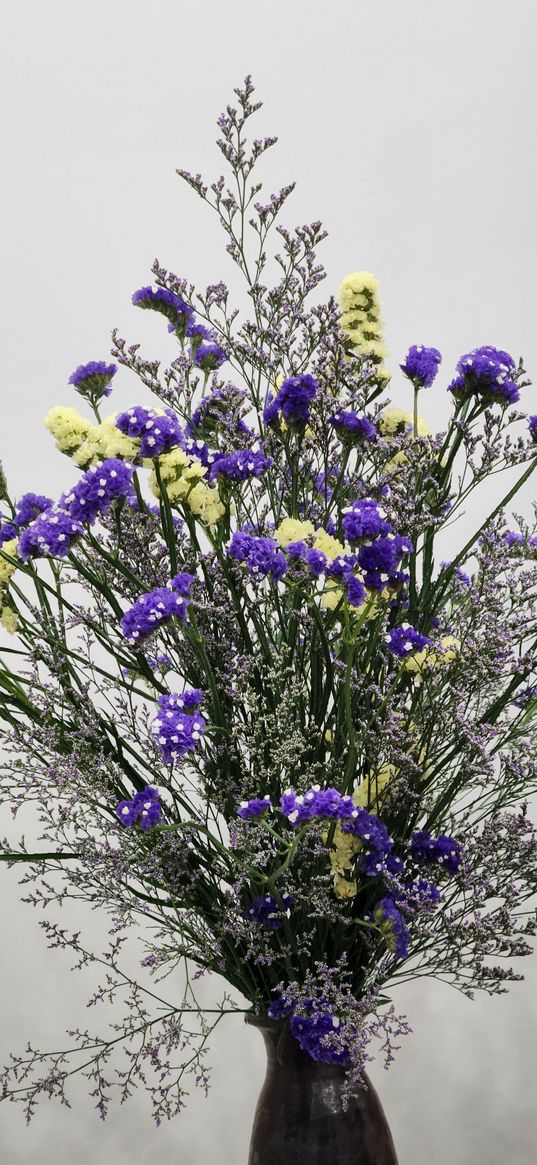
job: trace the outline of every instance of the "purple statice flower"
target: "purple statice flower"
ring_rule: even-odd
[[[214,336],[212,331],[203,324],[195,322],[193,320],[187,324],[186,331],[186,335],[191,341],[193,349],[204,341],[214,342]]]
[[[290,1015],[294,1009],[294,1004],[287,1002],[278,994],[277,997],[271,1001],[267,1008],[267,1013],[270,1019],[277,1021]]]
[[[19,533],[18,527],[14,523],[13,521],[4,521],[0,527],[0,547],[6,542],[11,541],[17,538]]]
[[[265,812],[272,809],[272,802],[270,796],[267,795],[262,798],[254,798],[241,802],[237,810],[238,816],[244,821],[260,817]]]
[[[276,540],[269,537],[254,536],[244,531],[236,531],[233,535],[227,550],[228,555],[237,561],[245,563],[249,574],[260,576],[266,576],[270,574],[275,581],[279,580],[287,570],[287,561]]]
[[[282,911],[286,912],[290,910],[294,904],[294,900],[292,896],[284,892],[280,896],[280,903],[271,895],[260,895],[255,897],[244,912],[246,917],[270,930],[280,929]]]
[[[356,808],[353,802],[353,810],[342,822],[342,828],[344,832],[349,832],[358,837],[374,852],[386,857],[391,851],[393,843],[386,826],[377,815],[373,814],[362,808]]]
[[[193,309],[188,305],[176,294],[162,287],[153,288],[149,286],[136,290],[132,297],[132,303],[140,308],[158,311],[170,321],[172,328],[180,338],[184,338],[186,330],[194,315]]]
[[[24,495],[18,503],[12,519],[0,525],[0,546],[18,537],[20,530],[27,526],[37,518],[43,511],[53,508],[53,500],[43,495],[38,495],[29,492]]]
[[[48,509],[53,505],[53,500],[45,496],[29,492],[20,499],[17,505],[15,515],[13,520],[18,529],[20,529],[32,522],[39,514]]]
[[[328,423],[334,427],[338,435],[343,438],[373,442],[377,440],[377,430],[374,424],[365,416],[359,416],[355,411],[342,409],[335,413],[328,419]]]
[[[414,834],[409,844],[408,850],[410,858],[418,865],[432,865],[437,864],[442,866],[451,874],[455,874],[459,868],[461,857],[460,845],[451,837],[443,834],[434,839],[427,830],[421,830]]]
[[[525,541],[524,535],[519,531],[507,531],[503,536],[503,540],[508,549],[514,545],[523,545]]]
[[[124,499],[130,495],[132,488],[133,467],[118,459],[110,458],[103,461],[99,466],[88,469],[71,490],[60,499],[60,504],[67,514],[77,522],[92,524],[98,516],[106,512],[115,500]]]
[[[326,1010],[316,1010],[312,1007],[309,1015],[293,1014],[290,1020],[290,1031],[299,1044],[300,1048],[316,1061],[332,1064],[348,1064],[350,1055],[348,1048],[338,1046],[338,1043],[330,1038],[339,1031],[339,1020]]]
[[[69,552],[74,541],[84,534],[84,527],[81,522],[73,518],[64,508],[52,507],[43,512],[28,526],[23,530],[18,543],[18,555],[23,562],[27,562],[31,557],[65,557]]]
[[[159,628],[164,622],[173,617],[177,617],[184,621],[187,616],[188,602],[183,596],[170,589],[163,587],[141,595],[122,617],[120,624],[122,633],[130,644],[137,645],[147,636]]]
[[[196,576],[188,572],[182,571],[175,575],[171,580],[171,587],[180,595],[184,597],[188,597],[193,585],[196,580]]]
[[[352,798],[343,796],[337,789],[330,787],[322,789],[318,786],[313,786],[304,795],[299,795],[293,790],[285,790],[280,799],[280,807],[281,811],[293,825],[299,826],[305,822],[318,818],[332,818],[339,819],[348,818],[358,811],[354,805]]]
[[[304,559],[311,574],[317,579],[324,571],[327,563],[327,557],[323,552],[315,548],[306,547]]]
[[[343,510],[342,524],[345,536],[351,543],[359,540],[376,538],[392,531],[391,525],[386,520],[377,502],[370,498],[358,499],[349,507]]]
[[[264,411],[264,420],[267,425],[272,425],[279,412],[288,424],[302,427],[306,425],[310,412],[310,406],[318,391],[319,387],[317,381],[308,373],[287,378],[281,385],[275,397],[269,396]]]
[[[430,387],[435,380],[442,358],[441,353],[435,348],[422,345],[412,345],[408,350],[404,361],[400,366],[401,370],[411,381],[416,389]]]
[[[405,658],[414,652],[422,650],[425,646],[431,643],[431,640],[419,632],[409,624],[405,622],[398,626],[391,629],[386,636],[386,642],[389,649],[394,655],[400,658]]]
[[[401,574],[397,568],[401,558],[412,551],[413,547],[409,539],[399,535],[390,534],[380,537],[371,543],[365,543],[360,546],[358,553],[358,564],[364,572],[364,581],[367,587],[377,590],[381,590],[387,585],[398,585],[406,580],[406,576]]]
[[[186,752],[194,749],[201,738],[205,725],[205,720],[196,709],[203,698],[203,693],[195,688],[179,695],[174,693],[161,695],[158,700],[159,709],[153,727],[164,763],[170,765],[177,759],[182,757]]]
[[[120,801],[116,808],[116,813],[123,826],[130,827],[138,822],[142,830],[146,831],[160,822],[162,817],[162,809],[160,804],[158,791],[153,786],[147,786],[141,791],[136,793],[132,799]]]
[[[313,785],[304,795],[299,795],[293,790],[285,790],[280,799],[280,810],[294,826],[298,827],[308,821],[325,818],[340,820],[343,831],[352,833],[366,843],[369,849],[384,856],[390,853],[393,843],[385,824],[375,815],[355,806],[352,797],[344,795],[334,787],[321,788]],[[366,871],[372,873],[377,871]]]
[[[156,457],[171,450],[181,444],[183,433],[176,416],[171,409],[167,409],[164,413],[160,413],[155,409],[142,406],[133,406],[128,410],[117,415],[115,422],[116,427],[128,437],[140,439],[139,456],[145,458]]]
[[[537,442],[537,415],[528,416],[528,428],[530,435],[531,439],[535,442]]]
[[[360,577],[355,575],[352,571],[348,571],[343,576],[346,594],[348,601],[352,606],[358,608],[362,606],[366,596],[366,588],[364,582]]]
[[[381,931],[386,941],[388,948],[395,954],[397,958],[404,959],[408,958],[410,934],[403,917],[393,898],[385,896],[376,906],[370,918]]]
[[[206,374],[219,368],[228,358],[223,349],[217,344],[213,342],[202,342],[192,348],[192,359],[195,366],[201,368]]]
[[[117,365],[113,363],[108,364],[102,361],[92,361],[86,364],[78,366],[70,376],[68,383],[73,385],[79,394],[96,402],[104,397],[109,397],[112,391],[111,381],[118,370]]]
[[[355,555],[340,555],[331,560],[326,569],[326,576],[329,578],[335,578],[340,579],[345,578],[346,575],[351,573],[354,567],[358,565],[358,557]]]
[[[455,397],[464,399],[473,395],[490,403],[499,403],[503,405],[514,404],[518,401],[520,396],[518,386],[513,378],[515,363],[509,353],[491,346],[482,346],[462,356],[456,366],[456,376],[448,387]]]
[[[237,450],[229,454],[217,453],[210,466],[208,476],[210,481],[219,476],[223,476],[235,481],[242,481],[252,477],[260,477],[263,472],[272,465],[272,458],[266,457],[260,449],[254,450]]]

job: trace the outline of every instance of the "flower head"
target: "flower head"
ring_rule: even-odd
[[[157,311],[164,315],[170,321],[172,328],[181,339],[185,337],[186,330],[194,315],[193,309],[179,296],[165,288],[147,286],[139,289],[132,294],[132,303],[140,308]]]
[[[193,711],[203,699],[203,693],[195,688],[180,695],[174,693],[161,695],[158,700],[158,712],[153,727],[164,763],[169,765],[197,746],[205,728],[205,721],[199,711]]]
[[[130,827],[135,824],[139,824],[142,830],[146,831],[159,823],[162,817],[162,809],[160,804],[158,791],[153,786],[147,786],[141,791],[136,793],[132,799],[120,801],[116,808],[116,813],[121,823],[126,827]]]
[[[408,928],[405,923],[404,919],[393,898],[386,896],[378,903],[372,914],[371,919],[381,931],[388,947],[399,959],[407,959],[409,954],[409,941],[410,937]]]
[[[279,412],[286,422],[293,427],[303,428],[308,422],[311,404],[318,392],[319,386],[316,380],[310,374],[302,374],[284,379],[274,398],[270,397],[265,407],[264,414],[265,423],[271,425],[276,419]]]
[[[112,389],[111,382],[118,369],[116,364],[112,363],[108,364],[102,361],[94,361],[78,366],[70,376],[68,383],[73,385],[78,393],[95,404],[104,397],[110,396]]]
[[[206,374],[219,368],[227,359],[226,353],[219,345],[213,342],[203,342],[193,347],[192,358],[195,365],[203,370]]]
[[[518,386],[513,376],[516,369],[515,362],[510,354],[491,346],[484,346],[475,349],[462,356],[456,366],[457,375],[448,387],[455,397],[465,399],[474,395],[488,403],[497,403],[505,405],[517,403],[520,396]]]
[[[410,655],[416,651],[420,651],[432,641],[419,632],[408,623],[403,623],[391,629],[386,637],[386,642],[389,649],[396,656],[403,659]]]
[[[373,442],[377,441],[377,430],[374,424],[365,416],[358,415],[355,411],[341,409],[330,417],[328,423],[332,425],[342,440],[346,440],[352,443],[362,441]]]
[[[150,458],[157,457],[172,450],[182,443],[183,433],[176,416],[170,408],[163,413],[155,409],[142,406],[134,406],[125,412],[118,414],[115,419],[115,424],[121,433],[130,438],[140,438],[139,456],[143,458]]]
[[[422,345],[414,345],[409,348],[404,361],[400,366],[405,375],[410,379],[416,389],[430,387],[436,377],[442,358],[441,353],[435,348]]]

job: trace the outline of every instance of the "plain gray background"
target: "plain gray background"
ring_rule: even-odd
[[[149,281],[153,257],[202,286],[232,274],[216,224],[174,173],[177,165],[215,176],[220,172],[213,121],[247,71],[252,73],[264,105],[255,133],[278,132],[281,145],[269,155],[270,190],[295,177],[299,186],[285,218],[291,225],[321,216],[331,233],[322,251],[331,292],[348,271],[367,268],[380,278],[393,369],[411,342],[434,344],[444,352],[443,385],[462,351],[488,342],[525,356],[530,373],[537,368],[535,210],[535,66],[537,22],[534,0],[450,0],[387,0],[285,1],[92,0],[89,5],[66,0],[2,3],[2,345],[2,455],[14,494],[29,488],[54,493],[73,479],[70,463],[56,452],[40,421],[52,403],[76,404],[65,384],[75,364],[107,357],[112,324],[152,356],[172,356],[164,328],[129,305],[133,289]],[[537,1157],[535,963],[525,962],[526,983],[514,986],[508,998],[469,1002],[447,987],[419,982],[400,990],[398,1001],[415,1028],[389,1072],[374,1070],[403,1165],[531,1164]],[[93,1165],[183,1162],[194,1165],[245,1165],[252,1113],[264,1070],[260,1037],[233,1018],[222,1025],[214,1050],[214,1087],[207,1101],[195,1095],[181,1119],[155,1131],[142,1095],[101,1125],[80,1087],[71,1111],[44,1106],[28,1131],[14,1106],[0,1108],[1,1158],[7,1165]],[[86,1023],[84,986],[61,955],[47,951],[34,913],[18,903],[17,874],[2,869],[2,1058],[28,1040],[58,1047],[65,1027]],[[447,411],[440,386],[431,391],[422,411],[440,427]],[[131,374],[122,371],[114,400],[122,408],[138,400]],[[393,403],[409,404],[401,379],[393,377]],[[102,920],[90,916],[88,926],[98,943]],[[522,405],[537,413],[532,389]],[[73,909],[65,919],[77,928],[78,914]]]

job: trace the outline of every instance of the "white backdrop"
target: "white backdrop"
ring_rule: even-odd
[[[149,356],[167,356],[167,337],[129,303],[132,290],[148,281],[153,257],[201,286],[232,275],[215,223],[175,174],[177,165],[215,176],[221,171],[213,121],[247,71],[265,102],[256,132],[278,132],[281,145],[269,154],[272,189],[295,177],[299,186],[286,215],[292,224],[321,216],[331,233],[322,253],[332,291],[346,272],[367,267],[380,277],[393,369],[411,342],[433,344],[444,352],[444,385],[460,353],[488,342],[525,356],[530,373],[537,371],[535,210],[536,196],[535,127],[537,20],[534,0],[452,0],[444,6],[425,0],[333,0],[272,0],[270,7],[251,0],[94,0],[86,6],[69,0],[4,0],[2,7],[2,266],[1,453],[13,493],[31,489],[54,494],[73,478],[69,462],[56,453],[40,419],[52,404],[72,402],[66,381],[75,364],[107,356],[111,325],[143,344]],[[525,962],[526,980],[502,999],[468,1002],[445,986],[420,982],[400,990],[398,1001],[415,1028],[389,1073],[374,1070],[403,1165],[531,1164],[537,1139],[535,963]],[[207,1102],[197,1095],[181,1119],[155,1131],[142,1096],[101,1124],[79,1087],[72,1110],[43,1107],[28,1131],[14,1105],[0,1107],[1,1153],[5,1165],[92,1165],[182,1161],[192,1165],[245,1165],[252,1112],[264,1069],[260,1037],[229,1019],[215,1042],[213,1089]],[[61,955],[47,951],[34,913],[18,903],[17,872],[2,870],[1,1061],[27,1041],[60,1047],[65,1027],[86,1023],[83,985]],[[443,388],[432,389],[423,410],[433,424],[445,416]],[[114,399],[122,408],[134,402],[132,377],[122,371]],[[400,378],[393,377],[394,403],[409,402]],[[537,413],[532,389],[523,404]],[[99,920],[90,916],[89,932],[99,934]],[[78,927],[73,910],[65,920]]]

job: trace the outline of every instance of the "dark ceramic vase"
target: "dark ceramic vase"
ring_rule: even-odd
[[[281,1041],[282,1025],[268,1019],[247,1016],[246,1021],[259,1029],[264,1039],[267,1052],[267,1072],[255,1113],[248,1165],[374,1165],[398,1165],[393,1142],[378,1095],[368,1079],[367,1085],[345,1110],[342,1101],[344,1070],[341,1066],[317,1062],[301,1050],[296,1040],[288,1034]]]

